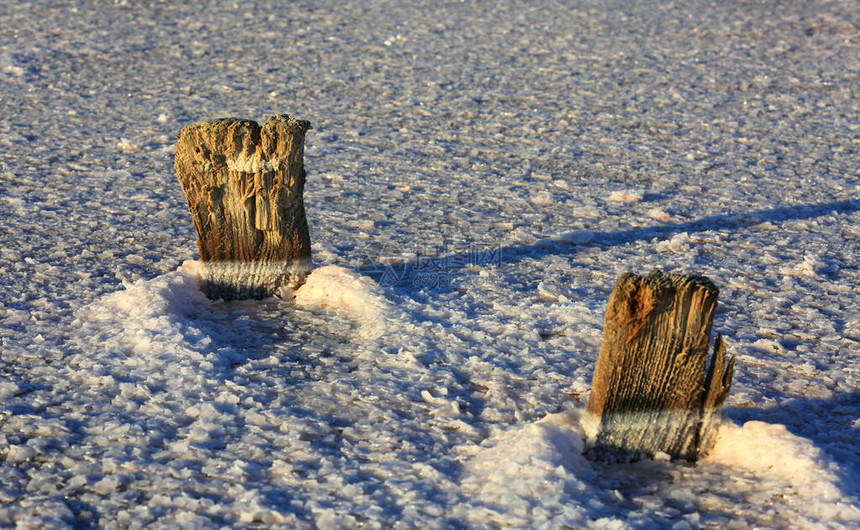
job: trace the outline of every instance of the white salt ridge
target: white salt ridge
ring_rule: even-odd
[[[323,309],[343,314],[359,323],[359,335],[364,338],[373,339],[381,337],[398,316],[398,312],[394,304],[386,296],[373,279],[336,265],[328,265],[313,270],[304,284],[293,292],[294,302],[300,307]]]
[[[789,432],[784,425],[750,421],[741,426],[725,422],[719,430],[717,443],[706,461],[748,474],[749,480],[757,483],[758,489],[780,493],[771,495],[770,501],[783,513],[779,515],[794,526],[827,528],[842,525],[849,527],[860,524],[860,508],[854,499],[844,496],[837,473],[839,466],[833,462],[812,442]]]
[[[595,236],[593,232],[586,230],[572,230],[555,236],[551,239],[558,241],[571,244],[585,244],[593,241]]]
[[[582,455],[591,429],[588,413],[579,409],[550,415],[538,421],[526,424],[487,441],[465,464],[461,488],[472,500],[467,516],[471,522],[489,522],[503,526],[571,525],[584,528],[637,528],[638,523],[613,516],[612,503],[623,502],[630,492],[622,493],[607,486],[613,481],[605,479],[616,474],[672,474],[678,484],[668,486],[667,497],[676,501],[724,503],[736,502],[738,498],[766,500],[765,512],[775,513],[773,524],[809,528],[850,528],[860,523],[860,510],[855,499],[844,497],[837,466],[810,441],[790,433],[783,425],[752,421],[740,426],[726,421],[719,427],[716,445],[706,459],[699,463],[702,473],[697,479],[668,461],[668,455],[659,455],[653,460],[630,465],[610,465],[591,462]],[[713,498],[687,498],[683,491],[673,487],[707,491]]]
[[[681,253],[690,249],[690,243],[695,242],[686,231],[673,236],[669,239],[658,242],[654,249],[658,252],[665,253]]]
[[[646,215],[651,218],[655,219],[659,221],[667,221],[671,219],[671,215],[662,209],[658,208],[652,208],[646,212]]]
[[[827,264],[818,256],[814,254],[806,253],[802,260],[789,266],[784,266],[779,269],[781,273],[790,276],[796,276],[815,277],[822,271],[827,268]]]
[[[79,311],[77,317],[83,321],[123,318],[136,325],[141,322],[149,323],[148,318],[170,317],[189,318],[204,310],[212,304],[199,289],[199,279],[200,261],[188,261],[184,262],[176,271],[161,276],[149,281],[139,281],[131,283],[124,283],[124,289],[106,296],[97,304],[93,304]]]
[[[637,203],[642,202],[644,195],[642,191],[631,189],[625,189],[623,190],[616,190],[611,192],[607,198],[610,201],[626,203]]]
[[[590,481],[596,474],[590,462],[583,455],[585,434],[579,423],[580,411],[550,415],[537,422],[527,424],[488,442],[489,446],[471,458],[464,467],[465,474],[460,486],[478,507],[471,506],[466,515],[472,523],[490,522],[502,526],[522,526],[539,525],[558,517],[568,525],[584,525],[588,520],[588,510],[584,505],[588,502]]]
[[[0,384],[0,400],[4,400],[12,397],[20,393],[21,393],[21,389],[16,383],[9,381],[2,381]]]
[[[160,372],[162,362],[171,362],[173,351],[181,351],[184,338],[181,331],[187,326],[186,322],[205,311],[213,304],[199,289],[199,261],[186,261],[178,270],[149,281],[140,281],[125,284],[125,290],[105,296],[99,303],[92,304],[78,311],[77,318],[81,325],[95,324],[110,331],[108,345],[114,345],[136,356],[125,361],[139,366],[148,365],[156,374]],[[164,344],[173,345],[164,351]]]
[[[126,138],[121,138],[117,144],[117,148],[123,153],[130,154],[139,153],[142,149],[141,145],[130,140]]]

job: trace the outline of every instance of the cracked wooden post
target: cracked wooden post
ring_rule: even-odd
[[[721,337],[717,337],[713,356],[708,367],[710,336],[718,294],[717,288],[705,277],[673,275],[654,270],[647,278],[625,273],[618,281],[610,297],[605,318],[603,340],[595,370],[587,409],[594,419],[591,445],[587,452],[590,458],[607,461],[631,461],[643,455],[653,456],[658,452],[668,453],[672,458],[695,461],[713,448],[715,431],[721,415],[721,408],[730,386],[733,372],[734,358],[725,366],[726,347]]]
[[[310,239],[303,201],[305,174],[303,163],[303,141],[311,123],[282,114],[268,119],[262,127],[254,121],[230,118],[198,123],[184,127],[178,135],[175,158],[176,174],[185,194],[198,236],[198,247],[202,264],[201,289],[210,299],[259,299],[274,295],[283,287],[294,288],[302,284],[310,269]]]

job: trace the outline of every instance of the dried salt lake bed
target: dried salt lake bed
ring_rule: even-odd
[[[321,527],[856,528],[860,523],[860,419],[860,180],[859,169],[860,11],[852,1],[774,2],[525,2],[197,3],[11,0],[0,5],[0,469],[0,526],[27,528]],[[707,275],[721,290],[715,324],[738,361],[717,448],[695,468],[661,460],[611,467],[584,460],[581,419],[601,338],[603,313],[612,284],[623,273],[654,270]],[[172,167],[175,135],[185,125],[218,117],[264,118],[284,112],[314,124],[306,140],[306,199],[316,269],[292,301],[213,303],[199,293],[194,229]]]

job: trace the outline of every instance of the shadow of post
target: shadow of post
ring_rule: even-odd
[[[409,290],[409,286],[433,289],[450,285],[452,279],[471,266],[503,265],[516,263],[524,259],[538,259],[552,255],[572,255],[582,248],[600,248],[604,249],[655,238],[666,238],[686,232],[693,233],[707,231],[734,230],[770,222],[774,223],[795,220],[812,219],[833,213],[844,214],[860,210],[860,201],[853,199],[824,203],[792,205],[741,213],[715,215],[683,223],[665,224],[633,228],[611,232],[596,232],[590,240],[581,244],[545,239],[535,244],[503,246],[474,246],[465,250],[437,256],[420,256],[405,263],[374,263],[360,270],[362,274],[370,276],[382,286]]]

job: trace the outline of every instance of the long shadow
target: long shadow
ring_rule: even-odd
[[[435,256],[419,256],[412,261],[395,264],[384,264],[374,263],[360,271],[371,277],[382,286],[409,289],[409,285],[423,289],[446,288],[457,274],[474,265],[499,265],[512,264],[528,258],[539,259],[546,256],[573,254],[583,248],[609,248],[659,237],[665,238],[686,232],[693,233],[705,231],[733,230],[769,222],[783,222],[792,220],[811,219],[832,213],[843,214],[860,210],[860,200],[843,200],[824,203],[792,205],[741,213],[729,213],[705,217],[701,219],[680,223],[631,228],[610,232],[594,232],[581,243],[573,243],[544,239],[535,244],[503,246],[492,246],[486,245],[448,254]],[[559,232],[565,231],[561,226]]]

